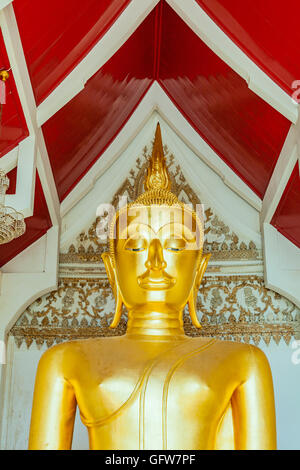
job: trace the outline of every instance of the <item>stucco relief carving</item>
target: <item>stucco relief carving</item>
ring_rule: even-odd
[[[125,311],[117,329],[110,329],[109,325],[113,317],[114,301],[108,281],[101,265],[101,254],[108,249],[106,241],[99,240],[96,228],[106,230],[109,213],[105,212],[89,227],[83,229],[65,253],[59,254],[62,267],[58,290],[39,298],[23,313],[11,330],[18,347],[25,342],[28,348],[33,344],[50,346],[65,340],[102,336],[123,335],[126,328],[126,316]],[[184,311],[184,325],[186,333],[191,336],[214,336],[218,338],[258,343],[262,338],[267,345],[271,340],[277,343],[282,340],[288,344],[293,337],[300,338],[300,312],[294,304],[276,293],[265,288],[263,278],[256,275],[217,276],[209,275],[204,278],[198,295],[197,310],[202,327],[199,331],[191,323],[187,310]],[[237,261],[256,261],[261,264],[261,254],[253,242],[242,240],[215,212],[213,208],[204,207],[205,234],[205,244],[204,251],[213,253],[211,260],[232,262]],[[129,202],[136,199],[143,191],[143,180],[147,165],[148,150],[145,146],[142,156],[136,160],[136,164],[114,196],[112,202],[113,206],[117,207],[120,197],[127,196]],[[165,147],[168,168],[172,181],[172,189],[181,201],[194,205],[202,203],[197,195],[187,182],[175,158]],[[217,267],[212,267],[210,272],[218,271]]]
[[[283,297],[265,288],[262,277],[256,276],[236,276],[218,277],[213,276],[205,278],[198,295],[197,304],[198,315],[203,328],[199,330],[192,326],[187,311],[184,312],[184,323],[186,334],[193,336],[214,336],[218,338],[257,343],[262,339],[268,344],[272,339],[277,343],[282,339],[288,344],[292,337],[299,337],[300,311],[296,306]],[[98,336],[111,336],[124,334],[126,327],[126,316],[125,312],[117,329],[110,329],[109,325],[113,317],[114,301],[108,281],[104,279],[66,279],[61,279],[58,290],[36,300],[23,314],[10,331],[19,347],[24,341],[28,347],[34,342],[39,346],[45,343],[49,346],[68,339],[86,338]]]

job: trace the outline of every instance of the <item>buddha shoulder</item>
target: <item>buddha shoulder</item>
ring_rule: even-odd
[[[47,371],[47,375],[63,375],[65,378],[76,375],[78,371],[86,366],[87,362],[92,362],[99,358],[106,348],[105,349],[106,338],[96,338],[94,339],[90,339],[74,340],[52,346],[48,350],[44,352],[40,359],[38,367],[38,371]]]
[[[235,365],[239,368],[241,368],[249,373],[257,371],[257,372],[261,371],[262,372],[270,369],[269,363],[267,358],[264,352],[258,347],[252,344],[230,341],[216,340],[214,344],[214,354],[217,357],[221,357],[226,363],[230,364]]]
[[[147,351],[143,349],[143,345],[135,342],[129,342],[124,338],[119,337],[101,338],[75,340],[53,346],[46,351],[42,356],[39,363],[39,370],[47,374],[48,377],[52,375],[58,375],[66,378],[77,377],[91,369],[100,373],[108,368],[114,369],[116,365],[122,366],[126,365],[139,368],[143,363],[149,359]],[[240,370],[248,375],[253,371],[262,372],[269,368],[268,361],[263,351],[257,347],[249,344],[230,341],[216,340],[214,341],[202,338],[196,338],[193,340],[194,346],[188,353],[193,355],[193,350],[197,353],[199,348],[200,355],[195,355],[195,360],[205,360],[214,368],[223,367],[236,370]],[[158,348],[157,352],[161,352]]]

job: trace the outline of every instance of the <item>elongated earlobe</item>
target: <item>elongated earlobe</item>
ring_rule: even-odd
[[[197,291],[193,288],[192,288],[190,296],[188,300],[188,306],[191,320],[193,325],[198,328],[201,328],[201,325],[197,317],[196,308]],[[196,296],[195,294],[196,292]]]
[[[117,292],[115,298],[115,311],[114,316],[112,322],[109,327],[112,328],[116,328],[118,325],[119,324],[122,313],[123,302],[122,299],[120,292],[120,290],[118,287],[116,288]]]
[[[111,325],[110,323],[110,328],[115,328],[118,326],[121,316],[122,312],[123,302],[121,294],[116,279],[115,270],[112,261],[110,253],[107,252],[102,254],[102,257],[108,277],[111,286],[115,299],[115,311],[113,319]]]
[[[191,320],[194,326],[201,329],[201,325],[198,319],[196,309],[197,293],[208,264],[211,254],[205,254],[202,258],[197,271],[193,287],[192,287],[190,295],[188,299],[188,304]]]

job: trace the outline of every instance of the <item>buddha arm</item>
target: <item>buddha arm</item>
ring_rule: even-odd
[[[59,349],[62,345],[46,351],[39,362],[36,378],[31,420],[29,443],[29,450],[62,449],[71,449],[74,422],[76,407],[76,400],[73,388],[65,378],[63,365],[64,361],[63,352],[63,348]]]
[[[263,352],[256,347],[250,346],[249,364],[245,364],[246,376],[244,381],[236,390],[232,398],[232,407],[235,449],[243,450],[254,449],[264,449],[268,450],[276,448],[276,427],[274,397],[272,377],[268,361]]]

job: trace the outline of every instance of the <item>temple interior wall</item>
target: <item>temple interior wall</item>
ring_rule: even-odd
[[[296,339],[300,339],[300,310],[284,296],[264,287],[264,262],[258,211],[248,204],[186,146],[180,140],[160,118],[164,141],[167,145],[167,160],[172,180],[173,189],[183,202],[204,205],[205,243],[204,251],[211,252],[212,256],[198,296],[197,308],[204,335],[256,344],[266,353],[271,366],[274,383],[277,420],[278,449],[300,449],[300,435],[298,430],[300,419],[300,341],[298,346]],[[27,449],[34,382],[38,361],[45,349],[56,342],[77,337],[106,336],[108,324],[114,308],[114,302],[101,261],[101,253],[108,248],[100,243],[95,234],[95,216],[99,203],[118,202],[118,197],[126,196],[133,201],[142,190],[142,183],[157,117],[153,115],[143,130],[107,171],[95,183],[92,189],[67,213],[62,222],[58,288],[36,300],[21,314],[11,330],[7,346],[7,364],[0,367],[4,368],[2,394],[1,449]],[[87,431],[77,415],[74,430],[73,449],[88,449]],[[18,257],[5,268],[7,273],[24,270],[24,256],[18,266]],[[125,321],[123,317],[120,334],[124,333]],[[33,262],[32,256],[28,256],[29,269]],[[22,295],[22,287],[18,286],[18,295]],[[192,336],[197,334],[187,325]],[[146,143],[148,148],[143,152]]]

